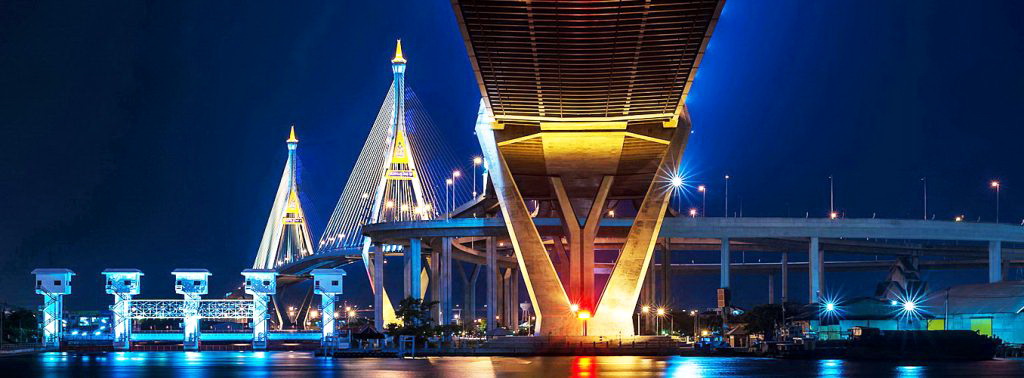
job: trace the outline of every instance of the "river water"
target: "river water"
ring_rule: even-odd
[[[333,359],[316,357],[307,352],[207,352],[128,352],[87,354],[65,353],[49,353],[0,358],[0,376],[5,377],[132,377],[143,376],[166,377],[234,377],[363,376],[410,377],[448,376],[455,377],[527,376],[531,377],[666,376],[693,377],[853,376],[864,377],[985,377],[1024,376],[1024,359],[1000,359],[989,361],[963,362],[898,363],[832,360],[781,360],[757,358],[600,356],[596,357],[450,357],[406,359],[383,358]]]

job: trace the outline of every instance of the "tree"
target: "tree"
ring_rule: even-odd
[[[774,340],[777,328],[784,325],[783,313],[783,305],[775,304],[759,305],[737,318],[741,322],[746,323],[747,330],[755,334],[763,334],[766,340]],[[795,314],[798,309],[797,307],[787,303],[785,312],[789,314]]]
[[[402,324],[389,323],[386,328],[387,332],[393,335],[411,335],[416,336],[417,341],[425,341],[426,338],[435,334],[437,330],[432,324],[433,320],[431,318],[432,308],[439,302],[435,301],[425,301],[410,297],[401,300],[395,311],[397,317],[401,318]]]

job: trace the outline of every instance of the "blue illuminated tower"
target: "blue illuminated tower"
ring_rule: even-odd
[[[266,349],[268,338],[268,322],[269,318],[268,307],[270,296],[276,293],[276,278],[277,274],[274,270],[266,269],[246,269],[241,273],[245,278],[245,292],[253,296],[253,322],[252,326],[253,332],[253,349],[258,350]]]
[[[267,224],[252,269],[272,269],[313,254],[312,242],[305,214],[300,200],[297,176],[297,158],[296,153],[298,142],[293,125],[287,142],[288,158],[279,185]]]
[[[113,344],[115,349],[126,350],[130,349],[131,341],[132,320],[129,314],[129,307],[132,296],[140,294],[140,279],[143,274],[139,269],[107,269],[102,272],[106,279],[105,292],[114,296],[114,303],[110,308],[113,315]]]
[[[193,351],[199,349],[200,337],[200,308],[201,296],[208,293],[208,276],[212,274],[207,269],[176,269],[172,273],[175,277],[175,292],[184,296],[184,301],[182,306],[183,320],[183,341],[184,349]]]
[[[42,340],[43,347],[47,349],[59,349],[63,331],[63,305],[62,296],[71,294],[71,277],[76,274],[68,269],[36,269],[31,272],[36,278],[35,292],[44,296],[44,304],[41,310],[43,314],[39,324],[43,334]]]
[[[343,294],[343,279],[346,275],[345,271],[341,269],[315,269],[311,271],[314,281],[314,293],[321,296],[321,303],[320,310],[322,322],[321,326],[322,330],[322,343],[328,342],[335,334],[337,316],[335,306],[337,300],[337,296]]]

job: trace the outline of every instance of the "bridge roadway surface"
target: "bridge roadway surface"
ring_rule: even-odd
[[[1024,258],[1024,249],[1011,243],[1024,243],[1024,227],[1005,224],[896,219],[848,219],[749,217],[736,218],[710,217],[665,217],[659,237],[669,239],[672,251],[719,251],[721,238],[729,238],[732,251],[789,252],[806,251],[808,240],[812,237],[820,238],[821,248],[826,251],[854,254],[903,256],[941,256],[962,259],[955,260],[923,262],[922,267],[939,268],[980,268],[985,266],[990,241],[1003,241],[1003,255],[1007,258]],[[452,237],[457,238],[508,237],[503,218],[460,218],[417,221],[379,223],[363,226],[364,234],[383,243],[405,245],[410,238]],[[308,257],[281,267],[283,281],[302,281],[311,269],[342,266],[359,260],[359,251],[334,251]],[[616,249],[633,223],[629,218],[604,218],[601,222],[600,236],[597,242],[598,249]],[[885,261],[836,261],[825,263],[832,270],[869,270],[884,269],[892,263]],[[454,259],[483,265],[485,258],[483,253],[457,243],[452,253]],[[561,233],[561,224],[558,218],[534,218],[540,232]],[[718,264],[673,264],[673,271],[711,272],[717,269]],[[734,263],[732,268],[741,271],[770,271],[778,263]],[[509,266],[515,263],[513,258],[502,256],[498,264]],[[595,264],[597,274],[611,268],[611,264]],[[790,261],[792,269],[805,269],[800,262]],[[1017,265],[1017,261],[1010,260],[1010,265]],[[392,255],[402,255],[400,250]]]

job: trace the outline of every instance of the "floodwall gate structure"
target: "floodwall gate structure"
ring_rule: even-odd
[[[582,335],[633,336],[632,317],[670,198],[672,177],[676,177],[691,127],[685,99],[724,2],[717,0],[673,1],[569,2],[558,1],[518,2],[495,0],[452,0],[483,96],[478,116],[476,131],[519,265],[536,313],[536,335]],[[634,221],[602,293],[594,289],[594,240],[610,202],[633,204]],[[544,202],[561,217],[564,234],[554,239],[555,250],[568,250],[567,266],[555,267],[525,200]]]

